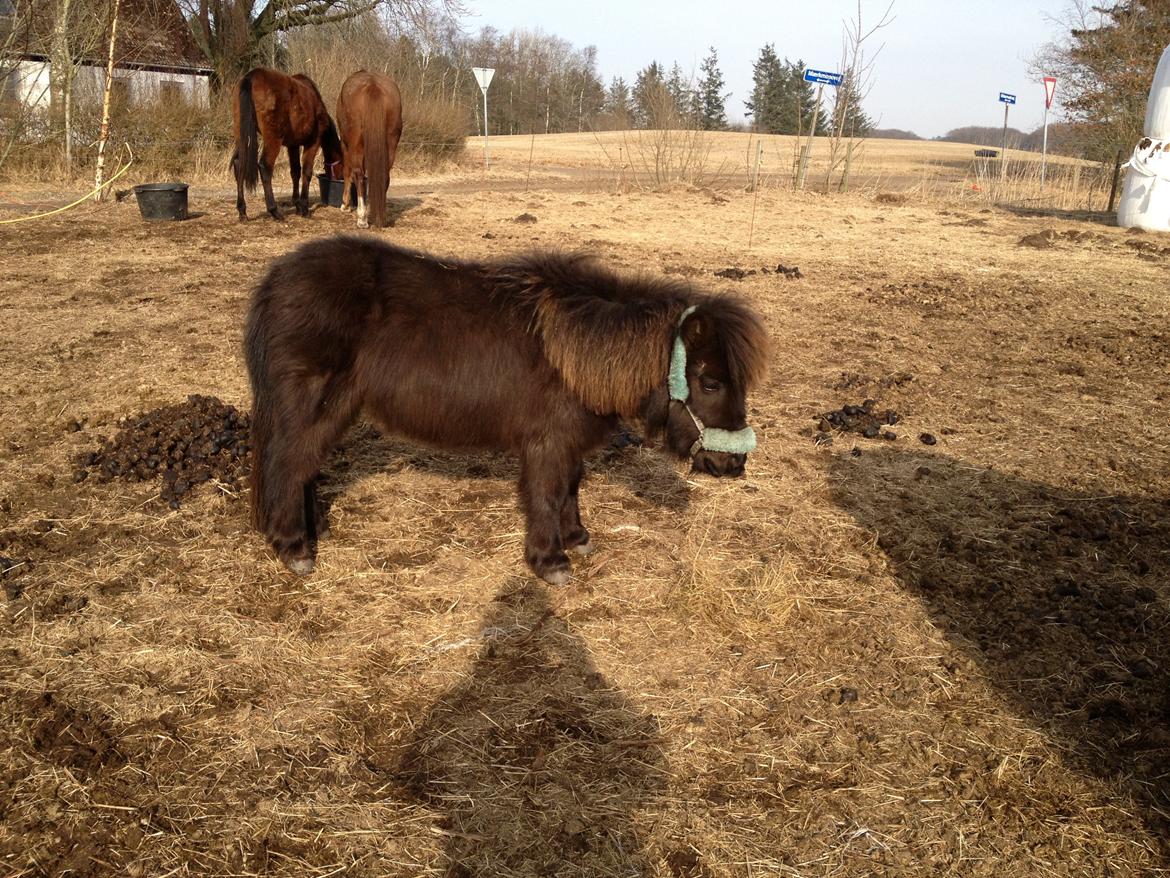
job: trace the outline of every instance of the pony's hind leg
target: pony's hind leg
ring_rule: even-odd
[[[584,463],[579,461],[570,479],[568,493],[561,508],[560,523],[560,531],[562,543],[566,551],[572,551],[583,556],[589,554],[593,548],[589,532],[584,527],[580,519],[578,499],[579,486],[584,474]]]
[[[565,449],[541,443],[524,449],[521,460],[520,492],[526,514],[527,526],[525,545],[525,559],[533,571],[541,578],[553,585],[563,585],[569,581],[571,568],[561,535],[561,517],[579,461],[572,459]]]

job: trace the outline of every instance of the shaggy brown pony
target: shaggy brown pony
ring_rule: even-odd
[[[340,132],[343,156],[343,209],[350,210],[351,184],[356,192],[358,228],[368,228],[367,209],[371,213],[375,227],[385,226],[389,175],[394,163],[403,128],[401,95],[395,82],[387,76],[362,70],[351,74],[343,84],[338,100],[336,116]]]
[[[293,199],[298,215],[309,216],[308,195],[317,149],[323,149],[326,168],[341,162],[341,147],[337,131],[315,84],[305,75],[288,76],[280,71],[256,67],[241,78],[233,99],[235,147],[231,163],[237,184],[237,209],[241,222],[247,219],[244,191],[254,192],[258,178],[262,180],[268,212],[276,220],[284,219],[273,194],[272,171],[282,146],[287,148],[293,187]],[[263,139],[263,155],[260,156],[259,139]]]
[[[387,431],[442,448],[510,450],[522,460],[519,489],[527,519],[525,558],[536,574],[554,585],[567,581],[571,567],[565,550],[590,551],[590,535],[580,522],[577,500],[585,453],[608,440],[619,417],[643,419],[651,432],[664,433],[668,448],[711,475],[741,475],[746,455],[697,450],[697,418],[708,426],[733,431],[745,427],[745,394],[762,377],[767,360],[767,336],[758,315],[736,299],[708,294],[673,280],[615,274],[585,256],[542,252],[488,264],[441,259],[370,239],[345,236],[311,242],[275,261],[254,294],[246,326],[245,354],[252,387],[252,507],[254,527],[264,532],[281,560],[297,574],[312,571],[318,525],[314,481],[330,450],[363,409]],[[679,338],[685,347],[687,400],[675,401],[666,392],[672,350]]]

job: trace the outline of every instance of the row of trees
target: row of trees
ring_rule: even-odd
[[[596,46],[580,48],[555,35],[523,30],[502,33],[490,27],[468,36],[458,24],[456,0],[130,0],[121,13],[131,31],[168,32],[176,22],[185,32],[180,39],[212,67],[212,88],[217,91],[255,65],[287,66],[291,46],[313,32],[336,34],[341,26],[377,21],[379,30],[394,34],[394,58],[410,58],[421,93],[443,95],[467,107],[469,127],[482,125],[476,87],[468,69],[474,64],[496,68],[491,89],[491,129],[498,133],[557,132],[596,129],[655,128],[672,125],[708,130],[728,129],[728,93],[716,49],[712,47],[696,73],[653,61],[636,73],[632,83],[615,76],[606,87],[598,71]],[[26,38],[23,50],[50,55],[52,74],[50,86],[55,125],[69,131],[75,75],[81,64],[101,55],[113,0],[0,0],[0,24],[10,36],[23,28]],[[754,66],[753,90],[744,105],[754,129],[772,133],[801,133],[811,125],[813,91],[801,77],[803,62],[780,61],[769,43]],[[863,114],[855,113],[849,126],[863,129],[869,125]],[[818,134],[827,131],[831,124],[826,113],[817,125]]]

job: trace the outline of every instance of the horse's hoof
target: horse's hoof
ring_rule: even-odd
[[[283,222],[285,218],[284,214],[278,210],[269,211],[270,215],[275,221],[279,222]]]
[[[368,229],[369,225],[367,221],[357,220],[357,227],[360,229]]]
[[[569,550],[583,557],[592,553],[595,547],[590,539],[581,544],[569,547]]]
[[[313,572],[315,564],[312,558],[299,558],[297,559],[291,559],[285,562],[289,570],[298,575],[307,575]]]

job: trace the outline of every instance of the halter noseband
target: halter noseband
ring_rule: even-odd
[[[688,404],[690,393],[686,375],[686,349],[680,333],[676,333],[671,354],[668,378],[669,399],[681,403],[700,433],[688,452],[692,458],[700,449],[733,454],[748,454],[756,449],[756,437],[751,427],[746,426],[740,430],[730,431],[718,428],[707,428]],[[679,327],[696,309],[695,305],[684,310],[679,320]]]

